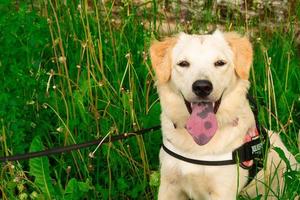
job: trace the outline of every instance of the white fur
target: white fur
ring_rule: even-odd
[[[161,120],[164,144],[177,153],[190,158],[200,158],[204,156],[209,160],[215,160],[216,156],[221,157],[225,154],[230,154],[233,150],[242,145],[246,134],[249,129],[255,126],[255,120],[246,96],[249,86],[248,80],[240,79],[235,72],[234,59],[234,54],[229,44],[220,31],[216,31],[213,35],[188,35],[184,33],[179,34],[177,41],[171,52],[172,60],[172,67],[170,80],[166,83],[157,85],[159,95],[162,109]],[[191,164],[177,159],[171,156],[161,149],[160,153],[161,169],[161,183],[158,198],[159,200],[198,199],[235,199],[238,194],[245,185],[248,179],[248,171],[235,165],[221,166],[206,166]],[[189,115],[183,99],[182,95],[190,102],[200,101],[198,97],[192,92],[192,84],[198,79],[203,79],[210,80],[213,85],[213,92],[209,95],[208,100],[214,102],[218,100],[223,93],[221,104],[216,115],[219,127],[216,133],[210,141],[205,145],[201,146],[195,143],[193,139],[184,127]],[[190,63],[189,67],[181,67],[177,65],[181,60],[186,60]],[[226,65],[219,67],[215,67],[214,64],[219,59],[226,61]],[[235,119],[238,119],[238,125],[232,125]],[[177,128],[175,129],[173,124],[176,124]],[[255,192],[251,191],[253,196]]]

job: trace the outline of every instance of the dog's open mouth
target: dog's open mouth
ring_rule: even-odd
[[[222,96],[215,102],[207,102],[209,101],[201,102],[191,102],[187,101],[184,97],[184,101],[187,109],[190,114],[192,113],[192,109],[193,105],[198,104],[212,104],[214,113],[216,114],[219,108],[221,102]]]
[[[196,143],[200,145],[204,145],[208,143],[212,138],[215,134],[218,128],[217,120],[215,115],[218,110],[219,106],[221,102],[221,97],[218,101],[214,102],[196,102],[191,103],[184,99],[185,101],[186,106],[190,114],[191,114],[187,121],[186,126],[187,131],[190,133]]]

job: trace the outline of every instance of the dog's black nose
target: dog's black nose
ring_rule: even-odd
[[[195,81],[192,85],[192,89],[195,94],[200,97],[206,97],[212,92],[213,86],[211,82],[207,80],[199,80]]]

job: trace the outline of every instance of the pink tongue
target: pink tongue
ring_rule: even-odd
[[[188,131],[192,136],[195,142],[200,145],[204,145],[208,143],[214,135],[218,127],[217,120],[214,112],[213,109],[212,103],[200,103],[198,104],[193,104],[192,107],[192,112],[190,116],[187,121],[186,127]]]

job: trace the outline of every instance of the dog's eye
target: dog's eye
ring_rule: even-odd
[[[178,63],[177,64],[178,66],[183,67],[189,67],[190,65],[190,63],[188,61],[184,60],[182,61],[181,61]]]
[[[225,65],[227,63],[223,60],[219,60],[214,63],[214,64],[216,67],[220,67]]]

